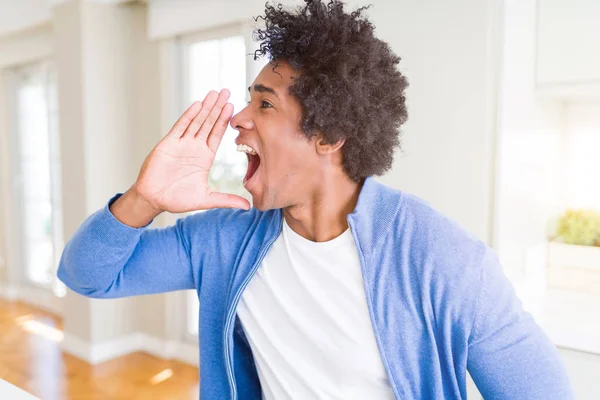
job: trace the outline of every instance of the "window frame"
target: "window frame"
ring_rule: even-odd
[[[244,41],[244,48],[247,56],[248,43],[251,42],[248,26],[241,24],[232,24],[196,33],[178,36],[175,40],[176,46],[176,64],[177,78],[175,84],[177,85],[176,96],[177,109],[184,111],[188,106],[187,101],[190,97],[190,85],[186,84],[190,73],[190,57],[188,49],[194,44],[199,42],[224,39],[236,36],[241,36]],[[192,312],[199,317],[199,300],[197,303],[192,300],[197,299],[197,294],[195,290],[181,292],[175,303],[179,310],[184,309],[185,318],[180,318],[177,322],[180,327],[181,335],[186,342],[198,343],[198,326],[192,329],[192,320],[198,322],[198,317],[192,319]],[[247,61],[245,68],[245,82],[248,83],[251,66],[251,62]],[[178,216],[179,218],[191,213],[187,213]]]
[[[58,120],[58,85],[56,65],[51,58],[45,57],[37,60],[8,67],[4,72],[7,79],[7,95],[9,127],[8,148],[13,156],[9,158],[10,183],[12,188],[10,195],[10,204],[16,223],[12,228],[17,239],[16,264],[25,268],[18,268],[17,277],[21,297],[37,304],[46,304],[46,308],[61,309],[56,303],[56,297],[64,297],[67,288],[56,277],[56,272],[64,244],[62,228],[61,179],[60,154],[60,140]],[[23,227],[25,218],[24,211],[25,202],[23,172],[23,160],[21,154],[20,127],[18,103],[18,93],[20,86],[21,75],[27,73],[41,73],[45,91],[48,116],[48,140],[50,188],[51,217],[52,225],[52,248],[53,278],[46,284],[31,279],[28,275],[28,257],[26,253],[27,233]]]

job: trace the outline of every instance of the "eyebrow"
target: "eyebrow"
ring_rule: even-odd
[[[254,91],[264,93],[270,93],[274,95],[279,99],[279,97],[277,93],[273,88],[265,86],[266,85],[260,84],[256,84],[253,86],[254,90]],[[248,91],[251,92],[252,87],[248,87]]]

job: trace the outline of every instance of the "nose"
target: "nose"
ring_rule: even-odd
[[[247,106],[238,113],[231,118],[230,124],[232,128],[239,131],[240,129],[249,130],[253,129],[254,124],[251,117],[249,107]]]

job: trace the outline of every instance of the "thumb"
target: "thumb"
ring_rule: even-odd
[[[238,208],[246,210],[250,209],[250,203],[245,198],[236,195],[217,192],[211,192],[206,200],[206,206],[212,208]]]

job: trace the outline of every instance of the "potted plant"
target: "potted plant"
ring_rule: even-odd
[[[548,286],[579,291],[600,293],[600,213],[593,210],[581,210],[569,209],[559,218],[555,236],[550,239],[548,251]]]

